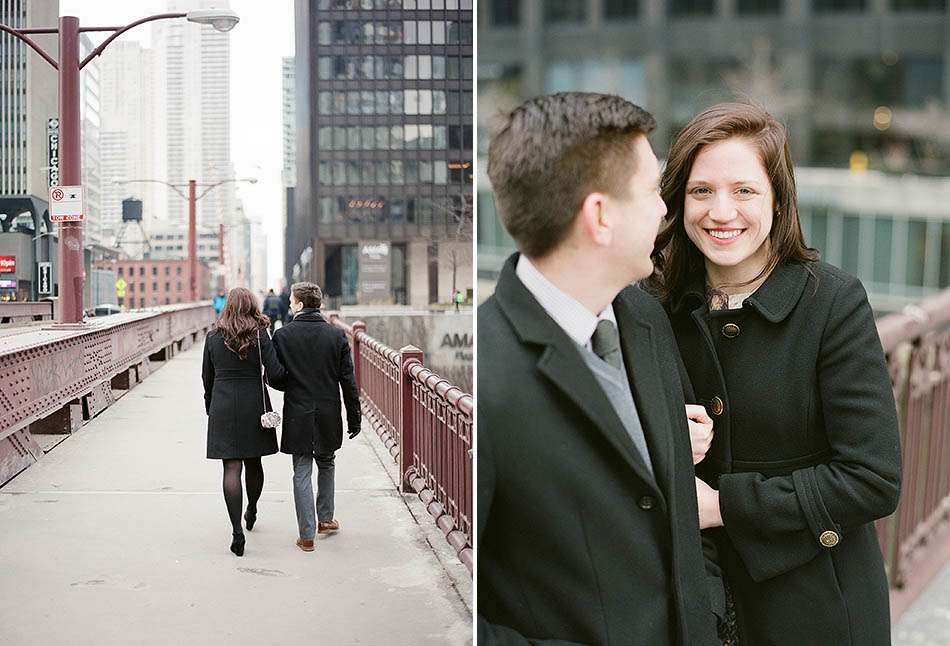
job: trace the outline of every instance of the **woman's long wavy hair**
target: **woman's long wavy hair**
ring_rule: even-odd
[[[722,103],[706,109],[691,120],[679,134],[671,147],[661,181],[661,195],[667,207],[665,224],[656,239],[653,255],[655,271],[651,281],[661,301],[668,302],[687,288],[697,275],[705,276],[704,257],[688,236],[684,224],[686,185],[695,159],[705,146],[736,137],[745,139],[757,149],[773,191],[775,212],[769,238],[770,244],[768,261],[758,276],[740,286],[754,283],[770,273],[775,267],[784,262],[805,262],[817,260],[818,252],[806,246],[800,224],[793,167],[785,128],[763,108],[751,103]]]
[[[248,349],[256,343],[260,330],[269,327],[270,319],[261,312],[257,300],[251,291],[245,288],[238,287],[230,290],[224,307],[215,327],[222,334],[227,347],[238,354],[242,360],[246,358]]]

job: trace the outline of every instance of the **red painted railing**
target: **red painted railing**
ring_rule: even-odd
[[[353,350],[355,372],[364,413],[399,466],[400,486],[404,492],[417,494],[469,572],[473,572],[472,531],[473,520],[472,469],[472,441],[474,402],[471,396],[425,367],[422,351],[410,345],[397,352],[369,336],[362,321],[349,325],[330,313],[330,320],[346,332]]]
[[[904,309],[902,313],[884,317],[878,323],[878,329],[888,360],[898,406],[903,464],[901,501],[895,514],[878,522],[877,526],[891,585],[899,588],[905,584],[910,565],[928,544],[928,540],[950,517],[950,289],[934,297]]]
[[[0,485],[40,458],[44,452],[36,440],[39,435],[68,435],[114,402],[117,395],[132,388],[150,373],[152,362],[165,360],[196,343],[199,336],[214,323],[214,312],[209,303],[167,306],[93,319],[83,326],[32,326],[9,330],[0,339]]]

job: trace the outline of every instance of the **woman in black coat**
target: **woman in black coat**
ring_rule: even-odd
[[[890,643],[889,595],[882,557],[873,522],[894,512],[900,492],[900,451],[896,411],[888,370],[865,291],[857,279],[817,259],[817,253],[805,246],[798,219],[794,176],[784,128],[761,108],[743,104],[723,104],[702,112],[683,129],[672,147],[660,187],[669,215],[656,244],[654,285],[669,314],[680,351],[697,397],[713,416],[715,436],[711,448],[697,468],[700,524],[716,538],[733,617],[724,634],[725,642],[747,644],[884,646]]]
[[[253,294],[245,288],[234,288],[230,292],[220,317],[205,341],[202,374],[206,412],[208,416],[207,458],[223,460],[223,487],[225,500],[233,530],[231,549],[237,556],[243,556],[245,539],[241,526],[242,493],[241,476],[243,466],[248,497],[248,506],[244,517],[249,531],[253,528],[257,513],[257,504],[263,488],[264,478],[260,457],[277,453],[276,430],[262,427],[260,419],[265,410],[273,410],[262,380],[262,363],[265,369],[268,383],[276,387],[281,387],[286,373],[277,356],[267,331],[269,319],[262,315]]]

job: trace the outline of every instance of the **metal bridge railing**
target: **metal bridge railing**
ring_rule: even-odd
[[[472,396],[423,366],[423,351],[410,345],[396,352],[365,333],[365,324],[358,321],[350,325],[341,320],[337,314],[331,313],[329,317],[333,324],[345,331],[351,343],[357,383],[364,413],[398,464],[402,492],[417,494],[468,571],[473,572],[472,529],[473,525],[472,464],[472,441],[474,402]]]
[[[895,514],[876,523],[891,585],[900,588],[906,583],[909,564],[927,544],[929,539],[950,516],[950,289],[915,305],[905,307],[902,313],[885,316],[878,321],[878,330],[887,357],[898,408],[903,464],[901,500]]]
[[[0,339],[0,486],[44,455],[35,437],[45,435],[67,435],[113,403],[117,395],[132,388],[150,373],[152,362],[168,360],[177,352],[191,347],[215,320],[214,311],[207,302],[167,306],[92,319],[84,326],[33,325],[6,331]]]

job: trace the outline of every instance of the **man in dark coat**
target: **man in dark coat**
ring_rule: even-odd
[[[291,320],[289,304],[290,300],[290,294],[288,288],[284,287],[279,296],[280,308],[280,318],[282,325],[286,325]]]
[[[281,317],[280,298],[275,294],[273,289],[270,289],[264,300],[262,308],[264,314],[270,318],[270,331],[273,335],[276,321]]]
[[[346,410],[348,435],[352,440],[361,430],[361,412],[350,348],[345,333],[328,322],[321,316],[322,292],[316,284],[305,282],[294,284],[291,289],[290,307],[294,314],[292,322],[274,332],[274,342],[278,355],[286,370],[281,452],[292,455],[294,470],[294,494],[299,530],[298,546],[305,551],[312,551],[315,532],[326,534],[338,531],[341,525],[334,518],[334,455],[342,445],[343,427],[340,393],[341,389]],[[316,512],[312,486],[312,466],[314,459],[318,466]]]
[[[479,607],[477,644],[718,644],[714,607],[722,609],[721,581],[707,575],[701,540],[681,367],[669,323],[659,303],[631,283],[651,273],[650,253],[665,208],[656,188],[660,168],[645,136],[656,126],[652,116],[621,98],[595,94],[567,93],[533,99],[513,111],[491,142],[488,169],[501,219],[521,250],[505,262],[494,294],[478,311],[478,509],[477,530]]]

